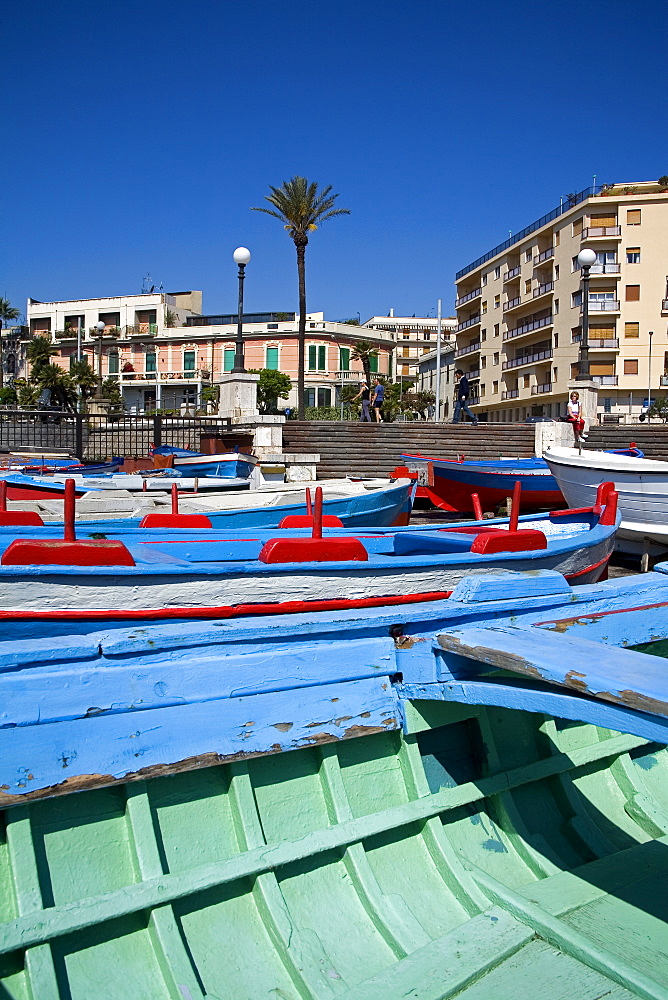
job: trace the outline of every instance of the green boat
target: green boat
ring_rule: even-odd
[[[668,998],[668,761],[664,746],[632,731],[631,710],[543,684],[500,673],[500,701],[513,684],[537,698],[571,699],[573,714],[617,713],[623,733],[589,721],[499,705],[442,700],[434,694],[403,697],[413,656],[426,656],[438,607],[432,605],[412,629],[387,629],[387,610],[351,625],[342,614],[329,616],[324,631],[303,615],[294,649],[278,622],[224,623],[229,635],[215,662],[222,676],[235,635],[249,655],[246,678],[258,661],[286,664],[308,657],[308,630],[316,666],[342,627],[354,649],[376,642],[377,662],[387,660],[381,636],[397,649],[397,659],[382,666],[382,697],[393,693],[401,716],[380,712],[367,691],[368,710],[339,709],[329,683],[319,694],[321,711],[293,744],[291,715],[272,715],[259,737],[250,691],[237,697],[239,750],[179,758],[176,730],[160,732],[159,711],[129,711],[119,717],[132,724],[137,770],[105,763],[102,774],[72,774],[84,754],[118,753],[100,744],[104,709],[76,721],[88,742],[74,745],[74,730],[39,716],[32,727],[57,750],[63,785],[36,788],[29,757],[12,759],[21,794],[2,788],[0,1000],[344,1000],[619,1000]],[[135,691],[150,668],[147,647],[128,629],[122,650],[118,632],[103,637],[49,639],[64,663],[79,664],[79,680],[92,679],[133,661]],[[665,577],[652,573],[643,590],[605,585],[523,601],[535,618],[558,620],[557,606],[584,619],[606,607],[666,604]],[[453,622],[511,619],[517,625],[520,600],[507,596],[483,607],[448,600]],[[37,654],[38,640],[16,638],[12,677],[27,671],[22,690],[52,668]],[[58,696],[77,698],[77,673],[64,673]],[[290,693],[293,712],[312,695],[302,678]],[[21,726],[2,725],[5,753],[21,739]],[[165,626],[141,633],[157,658]],[[141,757],[150,737],[157,740],[165,765]],[[638,642],[652,633],[646,612],[636,620]],[[184,665],[189,648],[181,626],[181,645],[170,650]],[[498,675],[486,673],[481,691],[486,692]],[[568,625],[549,632],[568,641]],[[106,663],[95,661],[109,636]],[[345,678],[348,693],[363,681]],[[442,699],[454,686],[440,681]]]

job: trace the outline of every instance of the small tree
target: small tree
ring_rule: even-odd
[[[170,308],[165,309],[164,317],[165,327],[169,328],[173,328],[177,326],[178,315]]]
[[[40,390],[38,386],[31,384],[27,379],[15,379],[14,385],[17,395],[17,405],[21,408],[31,407],[36,405],[40,394]]]
[[[346,318],[339,321],[340,323],[359,327],[361,325],[359,317],[353,317],[351,318]]]
[[[32,382],[37,386],[40,391],[49,390],[51,400],[54,405],[59,405],[73,413],[76,408],[76,389],[75,384],[69,373],[53,362],[39,366],[38,371],[33,370]]]
[[[648,417],[657,417],[664,420],[664,422],[668,420],[668,399],[665,395],[663,396],[657,397],[647,412]]]
[[[32,338],[29,343],[26,352],[26,357],[31,366],[31,376],[36,378],[38,376],[40,369],[50,364],[52,356],[57,353],[57,349],[48,337],[37,335]]]
[[[259,370],[251,370],[260,376],[257,389],[257,399],[258,407],[261,413],[267,413],[276,408],[277,399],[288,399],[292,386],[291,378],[287,374],[277,370],[264,368]]]
[[[116,378],[110,377],[102,381],[101,386],[102,397],[110,403],[108,412],[112,415],[118,415],[125,412],[125,403]]]
[[[378,350],[369,341],[361,340],[354,343],[351,358],[361,362],[363,368],[365,380],[369,386],[371,383],[371,357],[378,357]]]
[[[95,391],[99,383],[97,376],[94,370],[86,360],[72,362],[70,369],[70,375],[74,383],[79,389],[84,400],[89,399]]]

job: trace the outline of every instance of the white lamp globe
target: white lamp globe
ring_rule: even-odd
[[[95,324],[95,328],[100,332],[101,332],[105,329],[105,325],[106,325],[103,321],[99,321]]]
[[[577,258],[580,267],[588,267],[594,264],[596,260],[596,254],[592,249],[585,248],[580,251]]]
[[[247,248],[243,247],[238,247],[233,254],[233,260],[239,265],[247,265],[251,258],[251,253]]]

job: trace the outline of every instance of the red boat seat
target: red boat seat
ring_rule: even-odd
[[[313,515],[309,514],[303,515],[288,515],[281,520],[279,524],[279,529],[292,528],[312,528],[314,524],[314,520]],[[344,527],[343,521],[334,515],[322,515],[322,527]]]
[[[17,526],[44,526],[44,522],[40,515],[35,512],[27,511],[0,511],[0,527]]]
[[[547,548],[547,540],[545,535],[542,531],[534,529],[522,529],[514,531],[481,532],[472,543],[470,549],[471,553],[488,554],[503,552],[516,552],[536,550],[543,550]]]
[[[259,554],[258,559],[266,564],[283,563],[353,561],[368,561],[368,552],[358,538],[336,537],[334,538],[275,538],[266,542]]]
[[[206,515],[200,514],[155,513],[146,514],[140,522],[140,528],[203,528],[208,529],[213,527],[210,519]]]
[[[134,566],[135,562],[130,552],[122,542],[117,540],[98,540],[28,539],[14,539],[4,552],[0,561],[1,565],[28,566],[62,565],[67,566]]]

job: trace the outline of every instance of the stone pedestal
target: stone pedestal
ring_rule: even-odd
[[[260,375],[248,372],[247,373],[230,373],[222,376],[219,385],[219,416],[244,421],[258,417],[259,413],[257,405],[257,385]]]
[[[597,423],[597,418],[598,396],[599,388],[598,384],[590,380],[584,381],[578,381],[574,380],[568,383],[569,400],[571,391],[578,391],[582,417],[583,417],[585,422],[585,432],[588,432],[589,428]]]
[[[112,406],[112,404],[110,400],[104,398],[96,393],[87,402],[86,407],[88,415],[99,416],[107,416]]]

